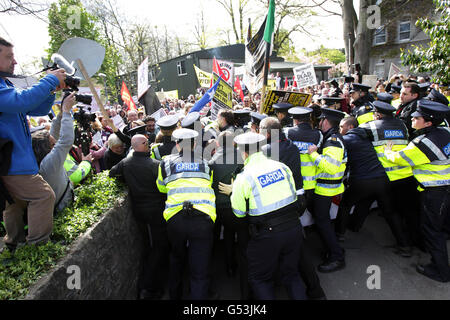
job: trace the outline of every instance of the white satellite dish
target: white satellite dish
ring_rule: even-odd
[[[70,63],[71,63],[76,70],[75,76],[85,80],[76,61],[78,58],[82,61],[85,68],[89,77],[94,76],[100,69],[104,59],[105,55],[105,48],[95,41],[83,38],[76,37],[67,40],[63,43],[58,52],[61,55]]]

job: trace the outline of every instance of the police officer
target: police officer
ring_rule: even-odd
[[[446,127],[438,127],[449,112],[448,106],[428,100],[420,100],[417,105],[417,111],[412,114],[412,125],[415,130],[414,138],[407,147],[397,152],[393,152],[391,144],[386,147],[384,151],[386,158],[401,166],[412,166],[414,176],[421,186],[421,230],[424,237],[426,249],[432,255],[431,263],[427,265],[417,265],[416,270],[425,276],[440,282],[450,282],[450,270],[446,242],[446,237],[443,227],[445,220],[450,213],[450,129]]]
[[[200,121],[200,113],[198,112],[189,112],[184,118],[181,122],[181,127],[187,129],[195,130],[198,134],[198,135],[196,143],[198,147],[202,149],[205,148],[208,143],[208,139],[204,139],[205,134],[204,130]]]
[[[389,92],[393,97],[392,103],[391,103],[397,110],[401,103],[400,97],[401,87],[401,86],[393,84],[392,84]]]
[[[92,168],[92,164],[93,158],[91,154],[86,155],[82,154],[80,159],[78,154],[73,147],[68,154],[64,163],[64,167],[71,182],[75,186],[79,184],[87,177],[90,172]]]
[[[260,130],[267,140],[267,145],[262,147],[263,153],[270,158],[274,160],[278,160],[288,166],[293,175],[300,209],[299,212],[301,217],[306,209],[306,202],[304,194],[302,174],[301,173],[301,159],[299,156],[299,150],[292,140],[287,139],[278,120],[272,117],[261,120]],[[306,243],[303,243],[300,251],[299,266],[299,271],[302,279],[306,285],[306,292],[309,299],[324,299],[325,295],[314,267],[311,262],[311,258],[303,248]]]
[[[160,162],[157,184],[159,191],[167,194],[166,206],[163,214],[166,221],[169,241],[171,246],[169,280],[170,299],[182,299],[182,280],[185,255],[188,255],[190,275],[190,298],[194,300],[207,299],[209,284],[208,273],[213,243],[213,230],[216,217],[215,196],[212,186],[212,174],[207,162],[199,157],[194,151],[196,139],[198,135],[196,131],[188,129],[178,129],[173,132],[173,138],[176,142],[176,147],[179,153],[167,156]],[[185,247],[189,241],[189,248]]]
[[[410,245],[411,240],[420,247],[421,242],[418,227],[418,211],[419,205],[417,201],[418,196],[417,191],[417,184],[412,176],[412,171],[410,167],[406,166],[400,166],[386,159],[383,152],[383,147],[388,141],[392,141],[394,145],[393,150],[397,151],[406,147],[408,143],[408,131],[404,123],[400,120],[393,117],[394,107],[378,100],[374,105],[376,111],[374,115],[376,119],[369,123],[363,124],[361,127],[365,129],[369,138],[372,142],[378,157],[386,172],[390,181],[390,192],[395,208],[395,212],[401,215],[401,217],[407,225],[409,230],[409,235],[405,233],[403,225],[396,213],[387,220],[396,239],[398,246],[396,253],[404,257],[411,257],[411,251]]]
[[[162,160],[163,157],[171,154],[174,150],[176,143],[172,140],[172,136],[171,138],[173,132],[177,127],[180,118],[176,115],[168,115],[161,118],[157,121],[157,124],[160,128],[163,135],[163,142],[155,144],[151,147],[151,158],[158,160]]]
[[[258,112],[252,112],[250,113],[251,121],[251,126],[250,128],[252,132],[259,133],[259,126],[261,121],[267,117],[267,115],[266,114],[262,114]]]
[[[283,128],[290,127],[292,127],[292,119],[287,111],[294,106],[293,105],[289,103],[278,103],[273,105],[273,107],[275,114],[277,118],[280,122]]]
[[[373,120],[373,105],[372,103],[374,99],[369,92],[370,86],[356,83],[353,83],[352,88],[349,92],[351,96],[351,103],[354,107],[352,113],[356,118],[359,124],[362,124]]]
[[[309,211],[312,212],[312,207],[314,191],[316,184],[316,173],[317,169],[316,166],[308,153],[308,146],[315,145],[321,148],[323,141],[323,135],[319,129],[313,129],[311,122],[311,117],[313,110],[309,108],[301,107],[294,107],[288,111],[292,115],[294,127],[288,130],[287,138],[291,140],[297,147],[300,153],[301,169],[301,173],[303,180],[303,188],[305,191],[306,204]]]
[[[346,113],[336,110],[323,108],[319,126],[324,136],[324,143],[320,149],[315,145],[308,146],[308,152],[312,160],[317,167],[316,184],[314,193],[312,214],[319,232],[327,247],[328,255],[326,259],[318,268],[319,272],[332,272],[345,268],[345,262],[344,250],[339,245],[334,231],[331,225],[330,212],[332,197],[340,194],[344,192],[343,179],[346,167],[346,152],[342,137],[339,133],[339,123]]]
[[[250,239],[247,250],[248,268],[249,281],[256,299],[271,300],[275,299],[274,288],[274,277],[278,267],[281,274],[281,279],[291,299],[305,299],[305,290],[298,271],[298,263],[300,247],[302,240],[302,228],[299,217],[296,192],[291,170],[285,165],[279,162],[268,159],[260,150],[260,145],[265,139],[263,135],[249,132],[238,136],[234,140],[238,147],[245,162],[243,171],[237,176],[232,188],[231,201],[233,211],[237,217],[243,218],[248,215],[250,228]]]

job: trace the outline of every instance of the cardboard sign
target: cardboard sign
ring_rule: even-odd
[[[299,66],[293,69],[298,88],[305,88],[305,87],[317,85],[317,80],[316,75],[313,64],[304,64],[306,65]]]
[[[218,86],[213,98],[213,102],[217,104],[222,108],[232,108],[233,88],[232,86],[228,84],[225,80],[221,79]],[[219,77],[216,73],[213,74],[214,78],[214,83],[218,81]]]
[[[160,108],[160,109],[153,113],[151,116],[152,117],[157,121],[161,118],[167,115],[164,109],[162,108]]]
[[[138,89],[138,95],[136,100],[139,100],[142,95],[147,91],[149,86],[148,81],[148,57],[147,57],[138,68],[138,81],[137,85]]]
[[[116,115],[116,116],[112,118],[113,122],[117,129],[121,130],[126,126],[121,116],[120,115]]]
[[[312,97],[310,94],[295,92],[291,92],[276,90],[272,90],[268,92],[268,93],[264,101],[263,108],[263,113],[270,115],[274,113],[273,107],[272,106],[277,103],[289,103],[295,106],[299,106],[304,107],[309,105]]]
[[[371,86],[371,89],[375,91],[376,90],[376,86],[378,77],[377,75],[363,75],[362,80],[362,84],[366,85]]]
[[[199,84],[202,88],[209,88],[210,86],[210,85],[212,74],[204,71],[199,68],[195,65],[194,66],[194,67],[197,77]]]

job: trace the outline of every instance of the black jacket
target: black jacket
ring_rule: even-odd
[[[299,190],[303,188],[303,180],[301,172],[301,165],[299,149],[297,147],[292,141],[286,138],[285,134],[282,131],[280,134],[280,139],[277,141],[268,141],[268,144],[262,147],[262,150],[265,155],[273,160],[281,162],[288,166],[292,172],[296,187],[296,190]],[[272,154],[273,148],[273,143],[278,143],[279,147],[279,155]]]
[[[348,160],[347,164],[347,168],[349,171],[349,181],[371,179],[382,177],[387,177],[385,170],[378,158],[367,132],[362,128],[355,128],[348,131],[346,135],[343,136],[344,144],[347,151]]]
[[[414,100],[404,105],[402,104],[401,104],[398,109],[396,113],[395,117],[403,121],[407,127],[409,136],[416,130],[412,128],[412,124],[411,115],[416,111],[417,107],[417,101],[419,100]]]
[[[209,162],[209,166],[213,172],[213,182],[212,186],[214,190],[216,197],[216,208],[231,208],[230,197],[219,192],[218,186],[220,182],[227,184],[231,184],[231,179],[235,177],[243,168],[243,161],[241,157],[240,152],[232,146],[225,148],[220,147]]]
[[[126,158],[121,161],[110,170],[109,176],[118,178],[126,183],[129,189],[129,195],[131,200],[133,211],[137,216],[138,219],[149,222],[157,215],[158,222],[162,217],[166,195],[159,192],[156,183],[158,173],[159,161],[150,158],[150,153],[134,152],[132,156]]]

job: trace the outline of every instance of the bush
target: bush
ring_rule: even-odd
[[[0,300],[7,299],[21,299],[27,295],[29,287],[53,267],[66,253],[70,244],[96,222],[100,219],[101,215],[115,205],[117,199],[124,195],[123,186],[107,176],[109,172],[103,172],[86,180],[83,185],[75,189],[75,200],[71,207],[66,209],[55,217],[53,231],[51,238],[52,242],[38,246],[26,246],[19,248],[13,253],[6,250],[0,255]]]

